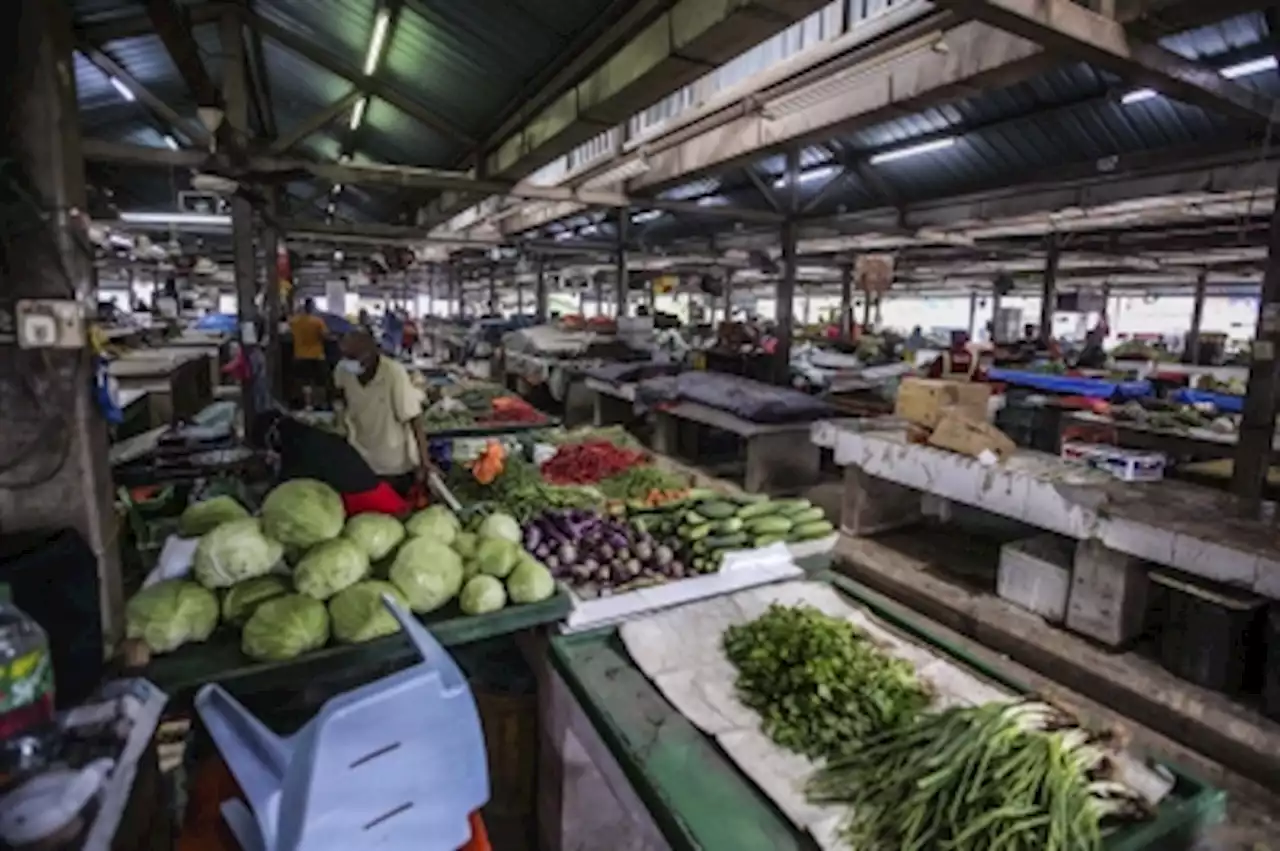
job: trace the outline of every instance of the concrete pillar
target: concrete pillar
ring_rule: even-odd
[[[733,271],[726,271],[723,283],[723,299],[724,321],[728,322],[732,320],[732,304],[733,298],[732,293],[733,275]]]
[[[1048,238],[1045,269],[1042,287],[1042,297],[1040,313],[1039,342],[1047,348],[1053,337],[1053,322],[1056,304],[1056,280],[1060,257],[1060,240],[1056,234],[1051,234]]]
[[[522,316],[524,312],[524,283],[517,270],[515,281],[516,297],[516,316]]]
[[[853,268],[852,264],[843,264],[841,268],[841,279],[840,312],[839,325],[841,336],[847,339],[851,337],[853,321],[852,313],[853,309],[852,292]]]
[[[283,245],[284,235],[272,227],[264,229],[264,261],[265,265],[264,288],[264,337],[263,342],[268,379],[275,399],[283,398],[284,391],[280,359],[279,326],[283,316],[280,294],[280,278],[278,270],[278,255]],[[268,197],[269,208],[273,219],[278,220],[278,193],[273,190]]]
[[[974,339],[977,313],[978,295],[976,291],[970,293],[969,302],[968,325],[968,333],[970,338]]]
[[[1241,500],[1247,514],[1256,514],[1260,504],[1270,464],[1277,409],[1278,348],[1280,344],[1280,205],[1277,205],[1272,217],[1268,244],[1269,252],[1261,292],[1258,324],[1251,350],[1251,361],[1246,394],[1234,462],[1232,490]]]
[[[114,510],[106,425],[91,395],[92,357],[90,350],[21,350],[0,334],[0,535],[71,527],[82,536],[96,556],[105,636],[112,643],[121,637],[123,598],[118,547],[124,526]],[[10,240],[4,249],[7,270],[0,282],[0,306],[21,298],[75,300],[84,305],[96,304],[90,254],[82,247],[88,226],[79,115],[76,103],[72,28],[65,4],[35,0],[20,0],[4,37],[10,76],[1,96],[11,132],[0,141],[0,155],[8,164],[7,174],[44,209],[25,208],[23,237]]]
[[[594,278],[594,292],[596,311],[597,316],[604,316],[604,285],[603,278],[597,274]]]
[[[617,318],[622,318],[628,315],[629,292],[628,283],[629,278],[626,246],[627,244],[630,217],[628,208],[622,208],[618,211],[617,240],[615,252],[615,309]]]
[[[799,206],[798,183],[800,168],[798,150],[792,149],[787,152],[786,161],[788,208],[792,213],[782,225],[781,239],[782,257],[782,273],[777,283],[776,302],[776,320],[778,339],[775,379],[780,384],[789,384],[790,358],[794,327],[794,301],[798,268],[797,255],[797,227],[794,216]]]
[[[1185,341],[1183,356],[1183,362],[1189,364],[1198,363],[1200,344],[1200,338],[1206,293],[1208,270],[1203,268],[1198,275],[1195,289],[1190,328]]]
[[[488,313],[493,316],[500,314],[500,305],[497,287],[497,271],[496,264],[491,264],[489,268],[488,287]]]

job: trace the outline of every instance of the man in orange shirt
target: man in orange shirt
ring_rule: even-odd
[[[324,398],[329,382],[329,371],[325,356],[325,341],[329,332],[323,319],[316,315],[314,299],[308,298],[304,304],[304,311],[291,317],[289,325],[293,340],[293,374],[296,385],[299,389],[300,402],[307,409],[312,408],[317,390]]]

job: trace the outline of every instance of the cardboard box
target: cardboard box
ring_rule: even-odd
[[[948,409],[959,409],[979,421],[986,421],[990,386],[984,382],[974,382],[908,377],[901,382],[895,405],[895,415],[911,423],[931,429],[936,427]]]
[[[1017,448],[1015,442],[994,426],[981,419],[974,418],[971,414],[953,407],[944,416],[929,438],[929,445],[977,458],[989,451],[1002,461],[1013,454]]]

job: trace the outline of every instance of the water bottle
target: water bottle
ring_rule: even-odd
[[[9,586],[0,583],[0,772],[7,774],[30,769],[40,761],[47,737],[55,728],[53,667],[47,636],[41,626],[13,603]]]

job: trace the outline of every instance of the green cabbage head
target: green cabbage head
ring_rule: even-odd
[[[411,516],[404,526],[410,536],[429,539],[446,546],[451,545],[461,529],[461,525],[457,517],[444,505],[434,505]]]
[[[459,532],[452,544],[453,549],[465,560],[470,559],[474,556],[476,548],[478,544],[478,537],[475,533],[469,532]]]
[[[519,544],[522,540],[522,530],[515,518],[508,514],[500,513],[495,513],[486,517],[479,526],[478,533],[481,538],[495,538],[504,539]]]
[[[125,612],[127,638],[141,639],[153,653],[168,653],[186,643],[204,641],[211,635],[218,622],[218,603],[214,594],[196,583],[180,579],[159,582],[142,589],[128,601]]]
[[[491,576],[481,575],[471,578],[462,589],[460,597],[460,607],[466,615],[480,615],[495,612],[503,608],[506,603],[506,592],[501,581]]]
[[[329,638],[329,616],[325,605],[311,597],[301,594],[289,594],[265,601],[258,606],[244,626],[241,644],[242,651],[251,658],[260,661],[285,661],[324,646]]]
[[[535,603],[550,598],[555,592],[555,583],[550,571],[543,565],[533,560],[521,560],[506,579],[506,588],[512,602],[522,604]]]
[[[287,579],[281,575],[269,574],[239,582],[227,590],[222,602],[222,617],[225,622],[241,625],[249,618],[259,605],[269,599],[284,595],[292,590]]]
[[[504,538],[482,538],[477,548],[475,559],[482,573],[501,578],[508,577],[523,555],[523,550],[520,545]]]
[[[263,502],[261,513],[266,534],[287,547],[308,549],[319,543],[339,536],[343,529],[345,514],[341,498],[335,490],[320,481],[305,479],[298,479],[283,483],[272,490]]]
[[[356,643],[368,641],[397,632],[400,628],[399,623],[383,603],[383,594],[388,595],[401,606],[407,609],[408,603],[403,594],[392,583],[375,580],[369,580],[357,583],[337,593],[328,603],[334,637],[342,643]]]
[[[267,574],[282,560],[283,546],[264,535],[262,522],[253,517],[224,523],[206,534],[198,541],[193,562],[193,572],[196,579],[207,588],[225,588],[247,579]]]
[[[427,613],[442,607],[456,596],[461,588],[463,579],[463,567],[461,559],[454,551],[443,544],[427,538],[412,538],[401,547],[390,569],[389,576],[392,583],[402,592],[414,612]]]
[[[370,567],[368,556],[357,544],[345,538],[338,538],[318,544],[307,553],[294,570],[294,584],[297,591],[318,600],[327,600],[339,591],[363,579],[368,575]]]
[[[371,561],[378,561],[386,557],[402,542],[406,535],[404,527],[397,519],[388,515],[376,513],[366,513],[350,518],[344,527],[343,536],[357,544],[366,554]]]
[[[188,505],[179,519],[179,536],[187,538],[201,537],[223,523],[250,517],[249,512],[231,496],[222,495]]]

